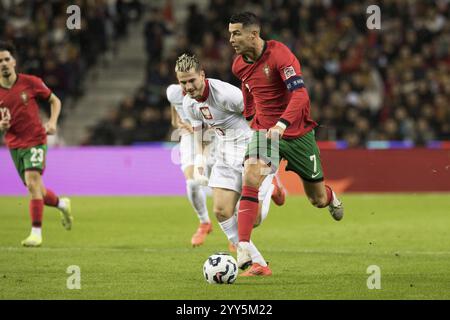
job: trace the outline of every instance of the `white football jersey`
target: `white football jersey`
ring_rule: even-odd
[[[242,114],[244,108],[242,93],[240,89],[228,83],[215,79],[207,79],[205,92],[201,100],[197,100],[193,99],[187,95],[184,96],[183,103],[183,110],[193,127],[198,127],[205,123],[214,130],[220,141],[232,141],[247,140],[252,136],[252,131],[247,122]]]
[[[182,89],[180,85],[178,84],[172,84],[167,88],[166,93],[166,95],[168,100],[174,107],[180,118],[183,122],[187,122],[187,118],[184,112],[183,107],[183,99],[184,97]]]

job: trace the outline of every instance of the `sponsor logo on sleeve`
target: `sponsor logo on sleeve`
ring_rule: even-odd
[[[284,73],[286,80],[293,76],[297,75],[296,74],[295,70],[293,66],[289,66],[287,67],[283,70],[284,72]]]

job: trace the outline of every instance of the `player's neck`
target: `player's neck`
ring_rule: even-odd
[[[17,77],[17,75],[16,73],[12,73],[7,77],[1,77],[0,80],[0,85],[5,88],[9,88],[8,89],[12,87],[16,81]]]
[[[245,56],[246,60],[253,63],[257,61],[261,56],[264,50],[265,42],[263,39],[259,38],[257,41],[256,45],[251,52],[246,53]]]

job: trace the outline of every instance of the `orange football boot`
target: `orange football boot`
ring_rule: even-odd
[[[191,239],[191,244],[195,247],[199,246],[203,244],[205,240],[207,235],[211,232],[212,232],[212,224],[210,223],[200,223],[199,227],[198,228],[194,234]]]
[[[232,252],[233,253],[237,251],[237,249],[235,245],[231,242],[229,242],[228,245],[229,252]]]
[[[240,275],[241,276],[245,277],[256,276],[271,276],[272,274],[272,272],[268,265],[264,267],[257,263],[253,263],[249,269]]]
[[[275,176],[272,182],[274,186],[274,189],[271,196],[272,200],[276,205],[281,206],[285,203],[285,190],[284,188],[278,180],[278,177]]]

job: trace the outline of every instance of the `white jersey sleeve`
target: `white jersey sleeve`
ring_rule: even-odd
[[[184,98],[182,89],[180,85],[176,84],[172,84],[167,88],[166,93],[167,98],[171,105],[172,105],[176,108],[175,109],[182,121],[186,121],[187,119],[183,109],[183,100]]]
[[[183,100],[182,105],[183,112],[186,118],[191,124],[193,128],[200,127],[203,125],[203,121],[201,117],[198,113],[195,112],[194,107],[194,101],[196,100],[191,99],[187,96],[185,96]]]

